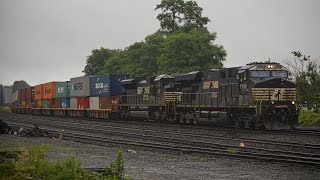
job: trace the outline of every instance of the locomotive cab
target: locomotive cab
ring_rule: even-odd
[[[258,122],[268,129],[291,129],[298,125],[298,111],[296,105],[296,85],[288,79],[288,70],[283,66],[278,63],[258,63],[256,62],[239,69],[238,78],[240,82],[240,90],[239,105],[247,105],[255,107],[256,122]]]

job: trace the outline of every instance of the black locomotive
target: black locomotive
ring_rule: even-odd
[[[229,125],[237,127],[252,128],[281,129],[292,129],[298,125],[298,109],[296,105],[296,85],[288,79],[288,71],[285,67],[278,63],[272,63],[268,62],[264,63],[254,62],[242,67],[215,69],[205,72],[196,71],[185,74],[178,74],[162,75],[155,77],[129,79],[122,81],[126,94],[121,97],[118,103],[118,114],[120,118],[129,119],[138,119],[191,124],[204,124]]]

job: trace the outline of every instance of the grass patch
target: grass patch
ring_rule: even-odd
[[[71,180],[76,180],[80,179],[89,180],[118,180],[129,179],[125,176],[124,161],[121,149],[118,152],[118,156],[115,161],[110,163],[110,165],[106,167],[106,171],[103,173],[93,173],[81,168],[81,164],[80,160],[76,158],[72,153],[66,160],[61,160],[55,163],[49,161],[44,158],[45,154],[49,151],[57,148],[52,146],[42,145],[43,146],[37,145],[22,151],[0,151],[0,180],[5,179],[11,180],[12,179],[37,179],[62,180],[66,179]],[[57,149],[65,150],[70,148],[61,147]]]
[[[0,106],[0,111],[11,112],[11,110],[9,106]]]
[[[238,148],[233,147],[229,147],[227,150],[228,153],[236,154],[238,152],[237,149]]]
[[[314,126],[315,125],[320,124],[320,113],[319,113],[312,111],[301,111],[299,115],[299,124],[304,127]]]
[[[136,140],[131,142],[131,143],[135,145],[141,144],[140,143],[140,142]]]

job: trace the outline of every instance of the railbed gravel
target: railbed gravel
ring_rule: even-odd
[[[301,166],[291,166],[284,164],[274,164],[250,160],[238,159],[222,157],[205,156],[194,154],[187,154],[163,150],[140,148],[134,148],[136,154],[128,152],[127,149],[132,147],[128,147],[111,144],[105,146],[93,145],[64,140],[60,141],[49,138],[30,138],[11,135],[0,135],[0,149],[4,149],[19,146],[28,146],[38,144],[43,145],[45,144],[57,147],[71,147],[75,150],[55,150],[49,151],[46,155],[47,159],[54,161],[68,157],[72,153],[82,161],[82,167],[89,167],[102,168],[116,158],[118,148],[122,148],[124,152],[126,175],[133,179],[260,179],[301,179],[306,180],[319,179],[320,175],[319,169],[315,169]]]
[[[149,135],[153,134],[160,137],[164,137],[180,139],[185,139],[194,141],[199,142],[203,141],[204,142],[219,143],[231,146],[239,146],[239,139],[244,139],[246,147],[280,150],[289,151],[303,152],[308,153],[313,153],[320,154],[320,149],[315,149],[303,147],[293,147],[285,146],[274,144],[270,144],[250,142],[245,141],[246,138],[250,138],[270,140],[275,140],[279,136],[277,135],[252,133],[250,134],[246,133],[246,135],[241,134],[237,133],[228,132],[222,131],[223,132],[216,131],[215,133],[211,133],[211,137],[207,134],[210,138],[196,137],[189,136],[187,137],[183,136],[185,129],[182,127],[178,129],[171,129],[172,127],[160,130],[161,129],[157,129],[158,133],[153,133],[152,130],[157,130],[153,126],[143,127],[145,129],[151,130],[150,132],[145,132],[137,130],[131,129],[126,129],[125,132],[129,132],[134,135],[122,135],[118,133],[114,133],[110,132],[105,133],[109,137],[113,137],[117,139],[129,138],[133,138],[133,140],[139,140],[139,137],[132,137],[136,134],[142,134]],[[301,136],[295,136],[294,141],[287,141],[283,140],[286,136],[277,140],[284,142],[295,142],[299,139],[307,139],[310,141],[318,141],[320,138],[314,137],[304,137],[305,135]],[[114,124],[107,121],[105,122],[99,122],[100,125],[97,130],[100,129],[112,131],[112,127],[103,129],[103,125],[110,125]],[[174,135],[170,135],[161,133],[161,131],[182,132],[178,134]],[[234,137],[236,139],[223,139],[215,138],[214,135],[222,136],[228,138]],[[88,123],[90,128],[95,129],[95,127],[91,126],[94,122],[87,121],[82,123]],[[141,128],[141,126],[133,125],[133,127],[126,125],[126,127],[134,128]],[[209,132],[201,131],[203,132],[194,132],[197,134],[205,134]],[[121,128],[122,126],[118,124],[113,125]],[[53,117],[42,117],[47,119],[51,119]],[[43,127],[41,121],[39,121],[40,127]],[[84,128],[87,126],[82,125],[77,126]],[[115,131],[122,131],[119,129],[115,129]],[[316,142],[312,144],[320,144]],[[87,134],[92,134],[91,132]],[[191,133],[190,132],[185,133]]]

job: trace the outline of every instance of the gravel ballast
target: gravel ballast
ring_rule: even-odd
[[[129,152],[127,147],[122,147],[125,161],[126,175],[133,179],[309,179],[319,179],[320,175],[320,170],[301,166],[290,166],[286,164],[274,164],[249,160],[220,157],[212,157],[193,154],[185,154],[178,152],[141,148],[133,149],[136,153]],[[106,146],[93,145],[62,140],[54,140],[50,138],[29,138],[10,135],[0,135],[0,150],[15,147],[28,146],[37,144],[44,145],[52,145],[56,147],[70,147],[75,150],[55,150],[49,151],[45,156],[54,162],[58,159],[69,157],[70,153],[74,153],[76,157],[80,159],[82,163],[82,167],[91,168],[103,168],[116,158],[119,146],[112,145]]]

